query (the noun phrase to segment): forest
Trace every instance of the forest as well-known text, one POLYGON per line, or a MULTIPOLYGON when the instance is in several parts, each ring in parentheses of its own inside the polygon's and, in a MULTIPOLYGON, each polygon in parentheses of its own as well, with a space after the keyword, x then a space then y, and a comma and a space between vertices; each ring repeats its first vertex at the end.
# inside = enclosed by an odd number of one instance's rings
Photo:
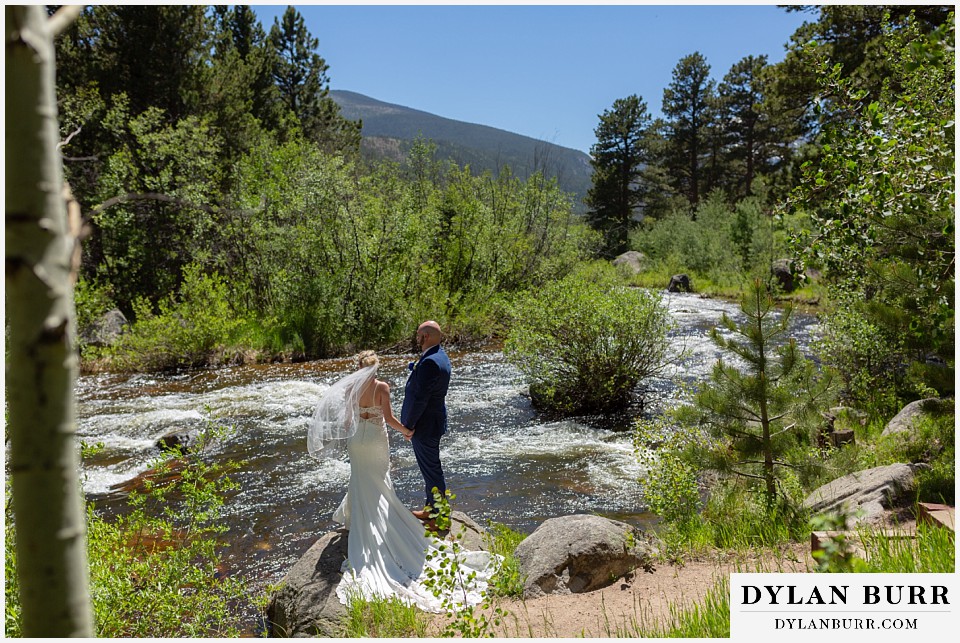
MULTIPOLYGON (((53 40, 58 160, 76 212, 80 254, 72 274, 79 371, 86 372, 162 372, 250 363, 297 362, 351 355, 364 348, 410 353, 412 332, 423 319, 436 319, 456 346, 494 345, 527 369, 533 402, 555 415, 593 413, 627 405, 637 382, 660 370, 668 322, 654 294, 682 273, 698 294, 742 300, 748 325, 729 325, 746 343, 715 340, 747 360, 751 381, 720 369, 670 421, 684 427, 715 426, 732 447, 726 453, 683 431, 685 444, 648 435, 658 427, 638 427, 638 439, 663 443, 673 480, 650 481, 649 503, 674 529, 675 544, 707 536, 679 508, 696 502, 698 471, 713 470, 736 477, 737 462, 720 462, 736 449, 767 457, 751 474, 764 497, 757 515, 783 517, 788 539, 810 532, 806 516, 794 515, 796 491, 827 474, 776 472, 772 450, 797 471, 809 465, 810 442, 771 443, 766 401, 805 427, 834 403, 881 425, 910 401, 955 395, 955 30, 952 6, 789 6, 810 15, 779 64, 751 54, 727 70, 714 70, 698 51, 679 59, 662 96, 624 95, 597 117, 591 189, 582 205, 541 173, 521 181, 508 168, 479 175, 438 156, 436 143, 419 138, 402 162, 361 157, 362 123, 345 119, 328 93, 337 76, 294 6, 272 25, 262 25, 249 5, 89 5, 53 40), (823 332, 809 361, 787 345, 769 362, 767 309, 788 310, 803 305, 817 313, 823 332), (763 434, 745 446, 727 417, 733 380, 763 408, 763 434), (556 342, 566 342, 586 366, 574 374, 554 367, 556 342), (595 347, 601 334, 645 339, 611 358, 595 347), (631 250, 641 259, 637 272, 610 264, 631 250), (122 317, 123 331, 106 338, 104 318, 122 317), (789 284, 774 273, 776 265, 787 266, 789 284)), ((922 457, 934 463, 931 497, 953 483, 952 416, 922 457)), ((11 289, 11 200, 7 196, 7 373, 14 362, 16 288, 11 289)), ((7 635, 37 635, 10 624, 12 599, 10 477, 7 473, 7 635)), ((185 634, 162 630, 134 635, 205 635, 216 630, 206 622, 185 634)), ((59 6, 48 6, 44 17, 55 20, 59 6)), ((8 24, 8 93, 12 83, 8 24)))
MULTIPOLYGON (((855 298, 900 358, 906 354, 952 356, 952 265, 953 231, 947 202, 897 210, 886 226, 886 205, 908 186, 876 184, 867 210, 842 217, 845 226, 831 226, 840 204, 869 195, 843 192, 861 176, 896 175, 868 149, 849 159, 828 144, 827 136, 865 135, 864 126, 909 127, 894 106, 906 83, 918 83, 915 108, 949 111, 952 88, 929 71, 947 59, 922 61, 922 69, 901 69, 893 50, 906 47, 949 21, 944 7, 902 8, 830 8, 792 37, 794 47, 783 62, 770 66, 762 56, 747 56, 715 81, 708 62, 696 51, 678 62, 663 96, 663 119, 651 120, 646 103, 661 97, 625 96, 600 115, 593 155, 594 175, 586 219, 572 215, 570 199, 540 175, 518 182, 507 168, 497 176, 479 176, 435 158, 431 141, 420 141, 404 163, 363 164, 358 155, 361 124, 343 119, 328 94, 331 72, 295 7, 267 29, 248 7, 90 7, 56 43, 57 83, 65 177, 83 213, 86 233, 76 298, 80 333, 114 307, 131 322, 130 334, 105 351, 84 344, 84 363, 135 369, 168 368, 255 359, 310 359, 347 353, 359 346, 386 347, 403 339, 420 318, 435 317, 457 338, 501 336, 510 299, 569 274, 581 263, 639 249, 667 276, 686 271, 697 281, 734 289, 783 257, 820 272, 833 297, 855 298)), ((931 159, 901 159, 917 172, 930 165, 945 184, 952 185, 952 148, 931 159)), ((927 186, 943 199, 950 191, 927 186)))

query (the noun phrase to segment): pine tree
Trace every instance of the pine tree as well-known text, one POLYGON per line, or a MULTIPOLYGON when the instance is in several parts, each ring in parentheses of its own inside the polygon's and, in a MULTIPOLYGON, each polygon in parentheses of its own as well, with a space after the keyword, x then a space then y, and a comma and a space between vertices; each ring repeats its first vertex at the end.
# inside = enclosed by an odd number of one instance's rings
POLYGON ((720 99, 720 118, 725 131, 725 142, 724 159, 729 185, 725 186, 731 195, 742 198, 752 194, 751 186, 755 177, 771 173, 784 164, 789 157, 789 135, 786 123, 782 123, 766 106, 767 85, 766 80, 767 56, 747 56, 733 66, 718 87, 718 95, 720 99))
POLYGON ((586 199, 589 209, 587 219, 591 226, 605 235, 605 251, 611 257, 626 251, 629 231, 635 224, 635 216, 643 202, 645 192, 641 177, 644 164, 648 159, 645 142, 651 119, 645 102, 635 94, 615 101, 611 109, 605 110, 595 131, 597 142, 591 149, 593 171, 592 184, 586 199))
POLYGON ((728 337, 718 329, 712 330, 711 339, 720 348, 745 365, 741 368, 721 357, 713 368, 710 381, 697 392, 689 421, 695 421, 706 427, 717 441, 714 448, 701 454, 701 465, 707 468, 762 482, 768 506, 773 506, 778 498, 778 476, 781 469, 797 466, 783 459, 784 454, 792 448, 809 440, 811 422, 819 418, 818 410, 831 390, 829 378, 819 378, 812 363, 803 357, 794 339, 787 337, 791 312, 790 306, 778 311, 764 283, 757 278, 741 303, 741 311, 747 320, 738 325, 725 313, 720 322, 728 337))
POLYGON ((667 143, 663 164, 669 171, 674 189, 686 197, 692 206, 696 206, 712 187, 704 169, 711 150, 708 142, 716 120, 715 99, 715 83, 709 79, 710 67, 699 51, 681 59, 674 69, 672 82, 664 91, 662 111, 667 125, 666 137, 667 143))
POLYGON ((286 108, 295 115, 305 136, 331 150, 359 149, 360 124, 345 119, 341 116, 339 107, 329 96, 328 64, 316 51, 320 42, 310 34, 303 17, 294 7, 288 7, 281 19, 275 21, 269 35, 269 40, 274 50, 273 77, 286 108))

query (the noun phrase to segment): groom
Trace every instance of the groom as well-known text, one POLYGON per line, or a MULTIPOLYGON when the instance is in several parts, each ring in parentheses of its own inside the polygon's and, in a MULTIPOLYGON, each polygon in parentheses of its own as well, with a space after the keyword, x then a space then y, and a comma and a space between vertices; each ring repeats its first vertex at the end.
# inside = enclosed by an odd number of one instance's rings
POLYGON ((449 384, 451 372, 450 362, 441 345, 442 335, 439 325, 434 321, 425 321, 418 327, 416 337, 418 346, 422 352, 418 361, 410 365, 411 372, 406 383, 400 418, 401 423, 413 432, 411 441, 417 462, 425 481, 425 505, 423 511, 412 511, 418 519, 429 520, 429 512, 433 502, 432 488, 437 487, 442 496, 446 489, 439 451, 440 439, 447 429, 447 417, 445 399, 449 384))

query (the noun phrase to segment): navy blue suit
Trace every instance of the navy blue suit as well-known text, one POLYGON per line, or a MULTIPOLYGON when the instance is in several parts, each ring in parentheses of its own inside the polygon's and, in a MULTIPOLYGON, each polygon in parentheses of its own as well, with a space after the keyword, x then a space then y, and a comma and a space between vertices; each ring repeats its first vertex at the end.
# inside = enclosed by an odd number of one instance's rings
POLYGON ((406 383, 400 418, 401 424, 415 431, 411 440, 417 462, 425 481, 425 505, 433 505, 432 487, 437 487, 442 495, 446 489, 439 451, 440 439, 447 429, 447 415, 445 401, 451 374, 451 364, 443 348, 438 345, 425 351, 410 374, 406 383))

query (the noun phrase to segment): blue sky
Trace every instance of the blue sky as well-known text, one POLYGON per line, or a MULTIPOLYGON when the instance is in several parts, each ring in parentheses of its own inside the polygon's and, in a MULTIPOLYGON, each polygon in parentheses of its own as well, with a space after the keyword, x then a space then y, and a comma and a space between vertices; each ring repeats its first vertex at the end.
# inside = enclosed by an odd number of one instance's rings
MULTIPOLYGON (((598 116, 619 98, 638 93, 654 116, 660 115, 664 88, 671 82, 673 69, 683 57, 699 50, 710 65, 712 78, 719 82, 734 63, 748 55, 767 55, 770 63, 782 61, 790 35, 804 22, 814 17, 806 13, 790 13, 772 4, 717 5, 534 5, 331 5, 294 4, 319 42, 318 53, 327 61, 331 89, 351 90, 377 99, 462 121, 487 125, 587 152, 594 142, 598 116)), ((253 5, 266 32, 287 5, 253 5)))

